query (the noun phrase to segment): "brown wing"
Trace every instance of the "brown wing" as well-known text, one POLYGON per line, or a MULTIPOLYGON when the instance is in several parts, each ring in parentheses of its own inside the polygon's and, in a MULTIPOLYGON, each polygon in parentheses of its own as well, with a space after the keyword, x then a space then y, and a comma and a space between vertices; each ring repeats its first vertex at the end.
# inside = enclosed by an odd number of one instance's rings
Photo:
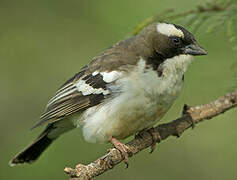
POLYGON ((90 73, 90 74, 86 73, 86 67, 84 69, 66 82, 56 93, 53 97, 48 103, 46 107, 45 113, 41 116, 40 121, 32 128, 34 128, 43 124, 46 122, 49 123, 57 121, 75 113, 80 112, 90 107, 97 105, 102 102, 104 98, 110 94, 110 92, 106 86, 107 83, 103 80, 103 76, 99 73, 94 74, 90 73))
MULTIPOLYGON (((125 40, 120 42, 105 51, 95 58, 77 74, 66 82, 56 93, 54 97, 50 100, 46 108, 45 113, 41 117, 41 119, 33 128, 38 126, 48 121, 48 123, 57 121, 65 117, 84 110, 90 107, 100 104, 110 93, 107 84, 112 83, 121 77, 115 73, 119 69, 121 70, 128 65, 135 65, 140 58, 136 55, 140 53, 133 52, 134 48, 133 44, 134 40, 134 37, 125 40), (109 77, 109 81, 105 82, 103 79, 103 73, 98 72, 106 72, 105 76, 109 77)), ((126 71, 126 68, 123 70, 126 71)))

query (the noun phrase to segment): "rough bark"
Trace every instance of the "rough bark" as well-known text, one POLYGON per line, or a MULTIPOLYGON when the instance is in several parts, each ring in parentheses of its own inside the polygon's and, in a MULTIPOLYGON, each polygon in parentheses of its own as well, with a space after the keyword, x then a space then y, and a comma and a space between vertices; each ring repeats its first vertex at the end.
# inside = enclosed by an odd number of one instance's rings
MULTIPOLYGON (((183 132, 189 128, 202 121, 210 119, 236 106, 237 104, 237 91, 235 91, 225 95, 210 103, 196 106, 192 107, 184 106, 182 116, 179 118, 168 123, 162 124, 154 128, 155 133, 161 136, 161 142, 171 136, 175 136, 180 137, 183 132)), ((118 149, 112 148, 109 152, 95 161, 87 165, 79 164, 75 167, 75 169, 67 167, 64 170, 69 176, 71 180, 88 180, 92 178, 102 174, 107 171, 111 169, 118 164, 123 161, 123 157, 118 149)), ((136 136, 133 140, 126 144, 131 148, 131 153, 129 153, 129 157, 130 157, 139 152, 151 146, 153 142, 152 138, 150 133, 144 131, 140 136, 136 136)))

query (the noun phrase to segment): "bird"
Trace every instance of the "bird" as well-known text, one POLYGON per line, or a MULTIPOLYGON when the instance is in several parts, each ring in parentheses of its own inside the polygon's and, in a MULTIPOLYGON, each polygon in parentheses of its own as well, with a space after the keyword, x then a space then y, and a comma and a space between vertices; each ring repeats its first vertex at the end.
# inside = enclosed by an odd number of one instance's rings
POLYGON ((19 164, 34 162, 52 142, 59 138, 62 134, 80 126, 85 141, 93 143, 110 143, 122 153, 127 164, 129 148, 126 144, 122 143, 121 140, 149 129, 152 134, 152 129, 162 118, 170 108, 180 93, 184 83, 184 74, 193 60, 193 56, 207 55, 207 51, 200 46, 193 35, 183 27, 178 25, 166 22, 157 22, 147 26, 136 35, 130 37, 115 44, 95 57, 75 75, 63 84, 49 101, 44 112, 39 121, 33 128, 46 125, 44 131, 27 147, 13 158, 9 164, 12 166, 19 164))

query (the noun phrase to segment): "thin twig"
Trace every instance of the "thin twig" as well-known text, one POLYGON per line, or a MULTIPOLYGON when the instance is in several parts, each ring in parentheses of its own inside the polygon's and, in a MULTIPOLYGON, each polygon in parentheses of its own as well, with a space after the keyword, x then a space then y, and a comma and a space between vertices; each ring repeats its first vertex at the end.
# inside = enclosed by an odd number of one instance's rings
MULTIPOLYGON (((193 107, 184 106, 183 113, 182 117, 168 123, 162 124, 158 126, 153 130, 160 135, 162 141, 166 139, 171 136, 175 136, 180 137, 183 132, 187 129, 200 122, 207 119, 210 119, 228 110, 237 106, 237 91, 229 93, 208 104, 201 105, 193 107)), ((111 169, 118 164, 123 161, 123 157, 117 149, 113 148, 105 155, 93 162, 87 165, 78 164, 75 169, 70 168, 66 167, 64 170, 69 176, 71 180, 88 180, 102 174, 107 171, 111 169)), ((140 135, 142 136, 138 136, 128 143, 127 144, 132 151, 129 155, 130 157, 139 152, 151 146, 153 142, 152 143, 152 138, 150 134, 146 132, 140 135)))
POLYGON ((146 19, 141 23, 137 25, 132 34, 135 35, 139 33, 142 29, 150 24, 155 22, 158 21, 169 21, 174 19, 178 19, 184 17, 185 17, 191 14, 199 14, 217 12, 221 12, 225 11, 233 4, 231 1, 223 5, 224 4, 216 4, 215 0, 211 3, 196 6, 195 8, 184 12, 175 13, 175 10, 173 9, 168 9, 161 13, 153 16, 146 19))

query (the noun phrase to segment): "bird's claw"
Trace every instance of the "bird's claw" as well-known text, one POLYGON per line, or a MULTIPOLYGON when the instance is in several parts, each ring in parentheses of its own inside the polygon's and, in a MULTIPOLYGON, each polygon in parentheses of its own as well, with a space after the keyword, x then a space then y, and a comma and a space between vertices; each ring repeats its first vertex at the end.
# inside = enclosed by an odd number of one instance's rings
POLYGON ((110 142, 114 145, 115 148, 119 150, 124 158, 124 163, 126 164, 126 168, 128 168, 129 165, 128 160, 130 151, 131 152, 132 152, 130 148, 125 144, 121 142, 115 138, 111 138, 110 142))
POLYGON ((150 153, 154 152, 154 151, 156 147, 156 143, 158 142, 158 144, 161 140, 161 137, 159 133, 157 131, 156 132, 154 128, 150 128, 148 131, 152 137, 152 141, 153 141, 151 145, 151 149, 150 153))

